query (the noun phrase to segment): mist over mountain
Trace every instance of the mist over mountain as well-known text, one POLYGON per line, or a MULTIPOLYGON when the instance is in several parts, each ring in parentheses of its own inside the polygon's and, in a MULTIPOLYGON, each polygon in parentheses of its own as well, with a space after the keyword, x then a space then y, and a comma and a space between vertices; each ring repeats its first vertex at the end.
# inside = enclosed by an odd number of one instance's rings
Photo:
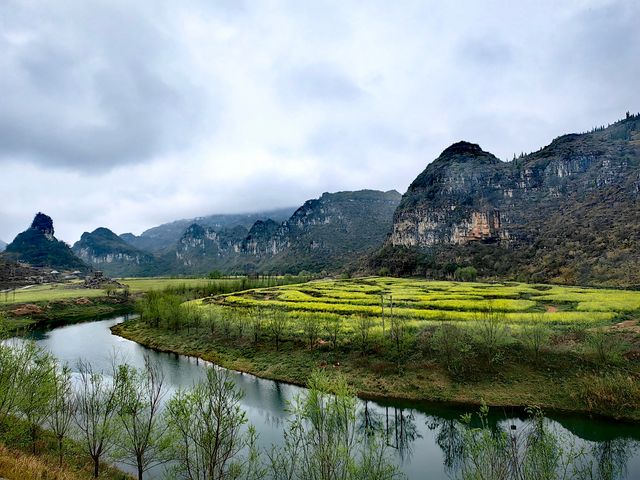
POLYGON ((248 230, 255 222, 260 220, 264 221, 270 219, 280 223, 285 220, 295 211, 294 207, 252 213, 240 214, 216 214, 189 219, 182 219, 167 223, 148 229, 138 236, 131 233, 125 233, 120 235, 123 240, 137 248, 151 252, 160 252, 167 249, 172 249, 190 225, 196 224, 216 230, 241 226, 248 230))

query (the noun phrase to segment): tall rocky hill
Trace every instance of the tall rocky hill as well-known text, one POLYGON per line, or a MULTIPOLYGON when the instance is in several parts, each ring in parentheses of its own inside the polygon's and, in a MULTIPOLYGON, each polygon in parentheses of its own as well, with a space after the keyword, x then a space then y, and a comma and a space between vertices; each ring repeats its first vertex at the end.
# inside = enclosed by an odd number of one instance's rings
POLYGON ((72 252, 71 248, 65 242, 57 240, 54 235, 53 219, 42 213, 37 213, 30 227, 19 235, 8 245, 3 253, 9 260, 23 262, 36 267, 48 267, 59 270, 88 270, 88 266, 72 252))
POLYGON ((100 227, 92 232, 84 232, 80 240, 73 245, 72 251, 86 263, 110 276, 134 276, 151 275, 162 273, 162 263, 151 254, 143 251, 129 244, 109 229, 100 227))
POLYGON ((403 197, 394 215, 392 232, 381 251, 371 260, 374 268, 386 266, 397 273, 439 275, 457 266, 473 265, 483 275, 534 281, 551 281, 586 284, 640 285, 640 115, 627 115, 626 119, 588 133, 563 135, 541 150, 506 163, 472 143, 460 142, 449 147, 416 178, 403 197))

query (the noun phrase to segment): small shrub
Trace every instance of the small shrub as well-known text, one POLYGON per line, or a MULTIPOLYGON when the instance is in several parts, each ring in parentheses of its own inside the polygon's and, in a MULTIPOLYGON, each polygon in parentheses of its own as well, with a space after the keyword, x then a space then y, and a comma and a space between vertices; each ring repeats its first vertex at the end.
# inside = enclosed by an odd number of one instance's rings
POLYGON ((431 348, 436 354, 439 362, 446 367, 451 374, 456 377, 462 376, 466 374, 470 371, 473 358, 475 354, 472 348, 469 336, 463 329, 456 325, 448 323, 445 323, 437 327, 431 338, 431 348))
POLYGON ((587 335, 585 344, 586 354, 597 364, 601 366, 616 365, 623 363, 625 353, 629 347, 616 336, 607 332, 597 331, 593 331, 587 335))
POLYGON ((454 275, 454 279, 460 281, 466 281, 471 282, 477 280, 477 269, 471 265, 467 267, 460 267, 455 270, 454 275))

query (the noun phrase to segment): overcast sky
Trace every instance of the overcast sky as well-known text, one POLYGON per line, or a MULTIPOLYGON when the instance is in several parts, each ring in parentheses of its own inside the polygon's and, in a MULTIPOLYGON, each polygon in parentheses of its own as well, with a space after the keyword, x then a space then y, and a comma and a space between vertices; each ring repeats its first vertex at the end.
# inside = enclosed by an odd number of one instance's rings
POLYGON ((73 243, 83 231, 105 226, 117 232, 140 232, 165 221, 214 213, 232 213, 295 206, 326 191, 371 188, 404 192, 413 178, 449 144, 463 139, 474 142, 506 161, 516 152, 536 150, 560 134, 585 130, 620 119, 627 110, 640 111, 640 4, 637 0, 525 1, 414 1, 106 0, 0 1, 0 239, 8 241, 27 227, 37 210, 53 216, 57 237, 73 243))

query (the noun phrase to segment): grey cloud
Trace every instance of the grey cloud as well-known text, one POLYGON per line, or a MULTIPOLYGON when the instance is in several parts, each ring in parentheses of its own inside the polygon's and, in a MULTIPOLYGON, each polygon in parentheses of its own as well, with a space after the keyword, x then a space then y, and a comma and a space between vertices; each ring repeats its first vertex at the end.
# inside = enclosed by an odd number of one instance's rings
POLYGON ((103 170, 119 164, 144 161, 156 155, 185 145, 199 121, 197 105, 200 89, 171 70, 171 57, 180 59, 169 38, 134 8, 126 12, 116 3, 72 3, 63 8, 53 5, 7 3, 2 9, 5 35, 0 34, 0 63, 7 74, 0 75, 0 88, 4 98, 0 114, 0 160, 22 158, 43 164, 64 166, 87 171, 103 170))
POLYGON ((9 240, 41 209, 52 215, 62 238, 73 240, 83 231, 103 224, 117 231, 140 231, 162 221, 221 212, 243 211, 295 204, 329 190, 371 188, 405 190, 413 178, 450 143, 463 139, 476 142, 502 158, 537 149, 567 131, 583 131, 640 109, 640 28, 640 3, 635 0, 585 0, 558 3, 551 0, 430 2, 415 0, 394 3, 384 2, 274 0, 265 2, 238 0, 61 0, 47 2, 0 0, 0 186, 4 206, 0 208, 0 239, 9 240))
POLYGON ((284 74, 279 76, 277 88, 281 96, 288 102, 302 104, 309 101, 326 102, 351 102, 361 98, 366 94, 351 78, 338 67, 330 64, 309 64, 290 68, 284 74))
POLYGON ((513 49, 508 43, 496 37, 495 33, 490 35, 480 36, 476 36, 463 40, 456 51, 459 58, 466 62, 484 67, 496 67, 509 65, 514 59, 513 49))
POLYGON ((629 88, 638 89, 635 81, 640 73, 640 2, 633 0, 620 0, 598 7, 583 10, 570 19, 564 32, 565 40, 560 42, 555 58, 558 65, 566 71, 575 70, 587 75, 586 79, 593 78, 610 80, 622 76, 627 76, 629 88))

